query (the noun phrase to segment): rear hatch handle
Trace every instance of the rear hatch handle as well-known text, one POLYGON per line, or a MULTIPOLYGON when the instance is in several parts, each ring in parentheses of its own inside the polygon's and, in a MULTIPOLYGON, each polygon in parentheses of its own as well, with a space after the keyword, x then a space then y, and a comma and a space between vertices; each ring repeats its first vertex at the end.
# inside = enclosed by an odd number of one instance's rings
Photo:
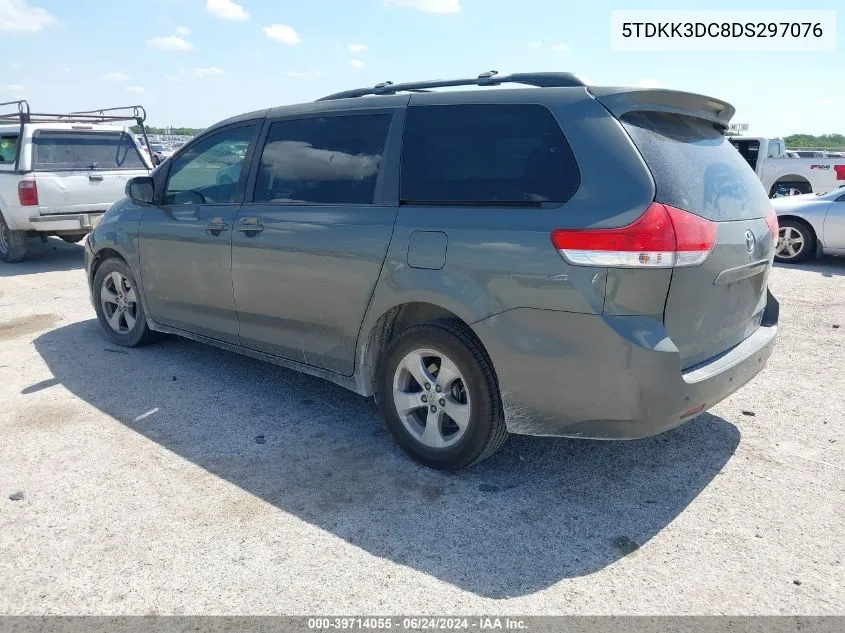
POLYGON ((770 264, 770 259, 764 259, 737 267, 724 270, 718 275, 714 281, 714 285, 718 286, 731 284, 736 282, 765 272, 770 264))
POLYGON ((95 182, 103 181, 103 176, 100 174, 90 174, 88 175, 89 181, 97 181, 95 182))

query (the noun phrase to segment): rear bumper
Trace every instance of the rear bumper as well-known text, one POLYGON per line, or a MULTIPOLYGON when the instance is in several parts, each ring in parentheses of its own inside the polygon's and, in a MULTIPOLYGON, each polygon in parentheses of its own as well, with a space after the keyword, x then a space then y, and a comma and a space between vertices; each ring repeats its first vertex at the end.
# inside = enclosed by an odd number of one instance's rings
POLYGON ((22 226, 18 228, 26 230, 32 230, 40 232, 63 231, 90 232, 95 226, 105 211, 99 211, 95 212, 41 215, 31 216, 28 220, 28 226, 22 226))
POLYGON ((638 316, 589 315, 530 309, 514 309, 477 323, 473 327, 489 352, 498 376, 508 430, 512 433, 604 439, 632 439, 654 435, 675 427, 713 406, 747 383, 763 369, 772 351, 777 336, 777 301, 769 294, 769 303, 763 325, 749 338, 722 354, 682 372, 680 355, 658 319, 638 316))

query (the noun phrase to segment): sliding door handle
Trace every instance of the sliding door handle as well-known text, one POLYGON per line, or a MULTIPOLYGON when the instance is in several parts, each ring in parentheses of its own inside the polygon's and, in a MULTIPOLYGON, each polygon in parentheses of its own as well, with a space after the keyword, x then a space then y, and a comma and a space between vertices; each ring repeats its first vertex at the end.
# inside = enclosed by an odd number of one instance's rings
POLYGON ((207 232, 213 235, 218 236, 229 229, 229 224, 223 221, 213 220, 206 225, 207 232))
POLYGON ((252 236, 261 232, 264 228, 260 221, 260 219, 255 217, 249 217, 242 220, 236 225, 234 230, 245 233, 248 236, 252 236))

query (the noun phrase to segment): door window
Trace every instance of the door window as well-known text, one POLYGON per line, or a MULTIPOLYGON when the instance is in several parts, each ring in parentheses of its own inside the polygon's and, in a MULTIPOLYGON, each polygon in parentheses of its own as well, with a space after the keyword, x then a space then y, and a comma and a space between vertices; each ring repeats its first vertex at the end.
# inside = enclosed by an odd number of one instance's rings
POLYGON ((272 124, 262 156, 254 194, 254 202, 306 203, 319 204, 373 204, 377 182, 392 114, 382 113, 311 118, 279 121, 272 124))
POLYGON ((238 183, 241 177, 247 150, 258 128, 257 123, 221 131, 201 140, 173 161, 170 170, 164 200, 164 205, 230 203, 238 201, 239 195, 238 183))

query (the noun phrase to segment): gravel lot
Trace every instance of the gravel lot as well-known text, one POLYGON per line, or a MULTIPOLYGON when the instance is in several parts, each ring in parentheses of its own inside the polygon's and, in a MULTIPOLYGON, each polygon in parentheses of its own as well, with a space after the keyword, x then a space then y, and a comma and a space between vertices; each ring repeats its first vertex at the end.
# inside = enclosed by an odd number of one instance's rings
POLYGON ((737 394, 684 427, 652 439, 617 443, 514 437, 500 455, 467 472, 448 476, 418 467, 394 447, 371 401, 322 381, 188 341, 173 338, 139 350, 118 349, 101 336, 85 289, 81 248, 54 240, 36 245, 28 262, 0 268, 0 614, 422 614, 845 614, 845 370, 845 260, 832 259, 774 271, 771 286, 781 302, 781 340, 765 372, 737 394))

